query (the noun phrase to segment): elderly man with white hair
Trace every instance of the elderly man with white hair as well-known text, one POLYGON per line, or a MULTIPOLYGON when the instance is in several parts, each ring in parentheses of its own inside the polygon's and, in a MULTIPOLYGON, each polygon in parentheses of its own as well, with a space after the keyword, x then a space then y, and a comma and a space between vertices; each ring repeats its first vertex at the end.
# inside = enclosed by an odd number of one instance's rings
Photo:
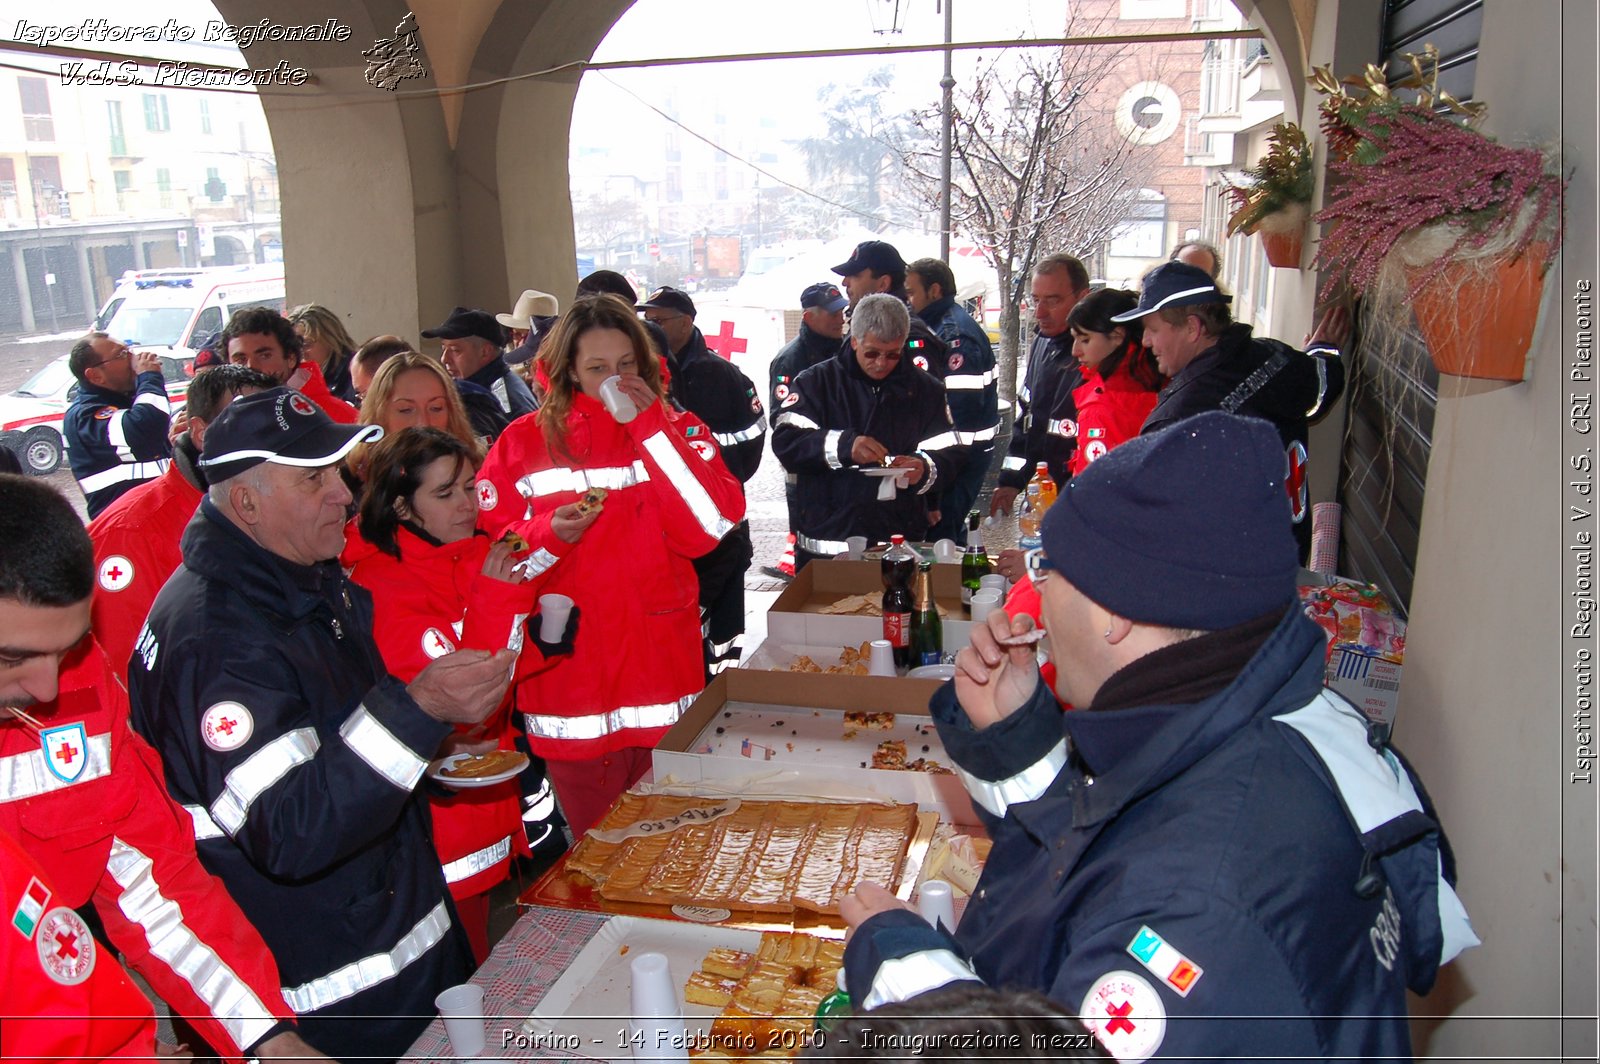
POLYGON ((929 526, 928 493, 955 468, 951 450, 958 445, 941 383, 904 356, 911 322, 905 302, 886 293, 864 296, 855 308, 850 327, 850 341, 836 356, 799 374, 775 415, 773 448, 786 470, 797 475, 796 569, 812 558, 844 552, 847 538, 858 534, 877 542, 899 532, 911 540, 923 539, 929 526), (867 472, 889 468, 903 471, 891 480, 897 487, 880 491, 880 477, 867 472))

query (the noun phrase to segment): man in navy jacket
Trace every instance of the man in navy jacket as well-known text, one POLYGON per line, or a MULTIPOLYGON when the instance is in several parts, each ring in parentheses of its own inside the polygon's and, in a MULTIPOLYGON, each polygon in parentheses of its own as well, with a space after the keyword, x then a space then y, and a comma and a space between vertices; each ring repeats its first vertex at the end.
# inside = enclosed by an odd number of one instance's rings
POLYGON ((932 708, 941 735, 995 843, 955 937, 930 927, 881 889, 864 884, 843 910, 855 930, 846 954, 848 985, 858 1005, 869 1007, 963 979, 1040 990, 1077 1014, 1118 1059, 1410 1059, 1406 991, 1427 992, 1440 966, 1477 941, 1455 892, 1451 853, 1420 785, 1398 754, 1370 735, 1361 713, 1321 686, 1326 644, 1295 599, 1296 554, 1282 482, 1282 448, 1269 422, 1212 412, 1117 448, 1069 482, 1043 522, 1043 548, 1031 558, 1060 697, 1077 708, 1065 713, 1040 680, 1033 646, 1003 643, 1034 628, 1030 618, 994 614, 958 655, 956 680, 936 694, 932 708))
POLYGON ((151 352, 133 353, 128 346, 104 333, 96 332, 77 340, 69 354, 69 367, 79 383, 79 391, 63 420, 62 429, 71 468, 83 491, 91 520, 129 489, 163 474, 172 456, 168 437, 170 406, 158 355, 151 352))

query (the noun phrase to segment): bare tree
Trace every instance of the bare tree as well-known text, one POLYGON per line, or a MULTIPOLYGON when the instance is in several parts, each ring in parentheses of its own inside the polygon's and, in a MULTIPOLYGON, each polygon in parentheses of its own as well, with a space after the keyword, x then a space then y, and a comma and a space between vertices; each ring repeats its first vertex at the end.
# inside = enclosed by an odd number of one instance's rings
POLYGON ((894 81, 893 68, 883 67, 871 72, 862 83, 846 85, 829 84, 817 91, 818 105, 826 124, 826 135, 793 141, 803 155, 809 177, 818 195, 856 214, 869 226, 897 213, 910 216, 902 195, 901 165, 910 154, 925 147, 925 135, 908 115, 885 109, 883 102, 894 81))
MULTIPOLYGON (((1014 398, 1021 342, 1021 309, 1036 261, 1049 254, 1066 252, 1088 259, 1128 222, 1131 207, 1148 176, 1135 145, 1115 128, 1103 84, 1115 66, 1132 58, 1126 46, 1072 47, 1059 52, 1036 49, 1013 49, 985 62, 967 87, 956 91, 953 103, 952 227, 978 244, 996 272, 1001 291, 999 369, 1002 398, 1014 398)), ((904 153, 906 171, 931 203, 938 203, 939 159, 936 151, 923 148, 904 153)), ((936 107, 916 113, 918 125, 937 139, 941 112, 936 107)))
POLYGON ((632 235, 643 241, 645 223, 638 201, 625 198, 610 198, 600 193, 592 193, 574 202, 575 235, 579 248, 612 253, 616 242, 621 238, 632 235))

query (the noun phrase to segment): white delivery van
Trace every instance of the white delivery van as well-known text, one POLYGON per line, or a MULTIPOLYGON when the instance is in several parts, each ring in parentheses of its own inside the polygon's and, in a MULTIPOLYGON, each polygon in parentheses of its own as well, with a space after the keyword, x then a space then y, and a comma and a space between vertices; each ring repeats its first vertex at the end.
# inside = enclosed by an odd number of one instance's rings
POLYGON ((159 353, 177 358, 193 358, 198 345, 223 328, 231 314, 240 309, 265 305, 282 313, 286 305, 282 263, 204 268, 175 268, 132 271, 125 273, 92 326, 137 349, 169 349, 159 353))

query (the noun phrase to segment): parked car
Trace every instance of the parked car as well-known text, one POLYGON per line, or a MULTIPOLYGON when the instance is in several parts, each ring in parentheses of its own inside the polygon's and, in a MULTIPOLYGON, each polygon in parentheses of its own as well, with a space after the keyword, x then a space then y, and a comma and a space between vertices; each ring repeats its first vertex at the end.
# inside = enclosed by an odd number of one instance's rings
MULTIPOLYGON (((0 395, 0 444, 16 453, 25 471, 38 476, 50 475, 60 467, 66 453, 61 428, 66 410, 78 393, 78 383, 68 367, 68 355, 62 355, 42 368, 9 395, 0 395)), ((194 373, 193 357, 176 357, 163 354, 161 360, 167 391, 177 411, 194 373)))

